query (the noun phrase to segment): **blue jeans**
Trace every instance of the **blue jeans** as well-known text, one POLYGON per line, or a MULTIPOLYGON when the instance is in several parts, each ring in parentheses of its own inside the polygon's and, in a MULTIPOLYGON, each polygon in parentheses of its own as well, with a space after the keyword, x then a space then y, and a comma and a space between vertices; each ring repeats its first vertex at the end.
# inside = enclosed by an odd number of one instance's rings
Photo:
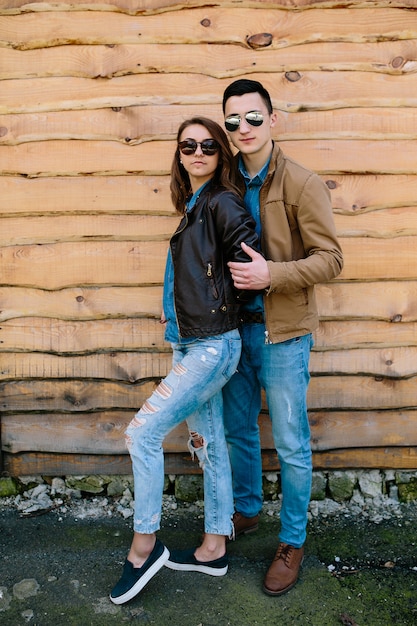
POLYGON ((190 434, 188 445, 191 452, 196 455, 204 473, 205 533, 230 536, 232 532, 233 498, 230 461, 224 432, 222 388, 236 370, 241 350, 241 342, 238 329, 220 335, 197 340, 186 344, 173 344, 173 368, 146 401, 126 429, 126 441, 132 460, 135 504, 134 513, 134 531, 149 535, 160 528, 164 475, 163 440, 171 430, 186 419, 190 434))
POLYGON ((265 324, 246 324, 241 328, 242 352, 238 370, 223 389, 225 428, 232 468, 235 509, 247 518, 257 515, 262 507, 262 465, 258 418, 261 407, 261 388, 265 389, 272 426, 272 433, 280 464, 282 494, 281 525, 279 540, 297 548, 303 545, 306 537, 307 513, 311 493, 312 459, 306 397, 310 377, 308 368, 310 351, 313 343, 311 334, 274 344, 265 344, 265 324))

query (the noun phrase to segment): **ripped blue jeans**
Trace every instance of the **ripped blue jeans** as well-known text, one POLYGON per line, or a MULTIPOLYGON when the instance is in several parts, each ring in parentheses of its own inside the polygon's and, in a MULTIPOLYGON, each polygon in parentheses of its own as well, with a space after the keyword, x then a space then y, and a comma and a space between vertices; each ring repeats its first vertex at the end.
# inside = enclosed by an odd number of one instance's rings
POLYGON ((230 536, 233 532, 232 517, 234 509, 230 462, 224 433, 222 388, 235 372, 241 352, 241 342, 238 330, 233 330, 223 334, 196 340, 186 344, 173 344, 173 367, 136 414, 126 430, 126 443, 131 457, 134 481, 134 530, 139 533, 151 534, 160 528, 164 474, 163 440, 171 430, 186 419, 190 435, 188 445, 192 455, 197 457, 204 474, 204 508, 206 533, 230 536))

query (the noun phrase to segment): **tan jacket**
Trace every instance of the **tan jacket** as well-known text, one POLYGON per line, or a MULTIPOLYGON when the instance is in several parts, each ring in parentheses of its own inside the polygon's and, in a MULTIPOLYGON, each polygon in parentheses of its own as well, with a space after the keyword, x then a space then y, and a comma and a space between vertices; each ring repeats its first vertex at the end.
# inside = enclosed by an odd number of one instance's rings
POLYGON ((341 272, 343 265, 342 251, 336 236, 329 190, 319 176, 284 155, 275 142, 267 176, 260 192, 260 214, 262 226, 262 250, 267 260, 271 278, 271 284, 264 297, 266 323, 270 342, 277 343, 312 332, 318 325, 318 313, 313 285, 331 280, 341 272))

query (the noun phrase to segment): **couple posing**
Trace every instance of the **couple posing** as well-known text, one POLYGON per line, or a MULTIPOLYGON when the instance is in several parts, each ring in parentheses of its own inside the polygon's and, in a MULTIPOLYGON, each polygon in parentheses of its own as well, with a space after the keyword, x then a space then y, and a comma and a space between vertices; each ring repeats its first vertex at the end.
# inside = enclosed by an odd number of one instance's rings
POLYGON ((133 418, 126 431, 126 442, 131 456, 135 488, 134 535, 120 579, 109 596, 113 603, 122 604, 134 598, 164 565, 172 569, 222 576, 228 571, 226 541, 256 530, 262 505, 262 468, 258 418, 261 407, 261 388, 265 390, 280 467, 282 494, 278 548, 263 583, 263 592, 277 597, 295 585, 303 557, 312 471, 310 436, 306 405, 312 332, 319 325, 313 285, 335 278, 343 267, 342 253, 336 237, 329 191, 318 176, 285 156, 271 136, 277 121, 268 91, 258 82, 241 78, 227 87, 223 99, 224 126, 238 154, 233 158, 226 132, 216 123, 204 117, 195 117, 180 124, 171 171, 171 199, 182 219, 171 239, 165 271, 162 321, 165 325, 165 339, 171 343, 173 351, 172 369, 133 418), (160 527, 164 474, 163 440, 172 429, 186 419, 188 428, 190 453, 198 459, 204 475, 205 532, 201 546, 170 552, 155 535, 160 527))

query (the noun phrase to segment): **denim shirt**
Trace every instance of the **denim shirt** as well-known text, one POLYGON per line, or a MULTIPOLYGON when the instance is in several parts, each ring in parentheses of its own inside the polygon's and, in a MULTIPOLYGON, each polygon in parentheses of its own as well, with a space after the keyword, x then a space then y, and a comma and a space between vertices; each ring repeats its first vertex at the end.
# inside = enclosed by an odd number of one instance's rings
MULTIPOLYGON (((256 232, 261 242, 261 230, 260 207, 259 197, 261 188, 266 178, 270 162, 270 158, 258 173, 251 179, 244 165, 241 154, 239 157, 239 170, 244 180, 246 189, 244 199, 245 206, 256 222, 256 232)), ((263 294, 259 294, 241 307, 246 311, 255 312, 264 312, 263 294)))
MULTIPOLYGON (((170 247, 168 251, 165 269, 163 296, 163 309, 166 320, 165 337, 165 341, 172 343, 188 343, 194 341, 195 338, 190 337, 184 338, 180 338, 175 310, 174 289, 174 268, 170 247)), ((186 204, 186 213, 191 212, 200 194, 209 181, 207 181, 195 192, 186 204)))

